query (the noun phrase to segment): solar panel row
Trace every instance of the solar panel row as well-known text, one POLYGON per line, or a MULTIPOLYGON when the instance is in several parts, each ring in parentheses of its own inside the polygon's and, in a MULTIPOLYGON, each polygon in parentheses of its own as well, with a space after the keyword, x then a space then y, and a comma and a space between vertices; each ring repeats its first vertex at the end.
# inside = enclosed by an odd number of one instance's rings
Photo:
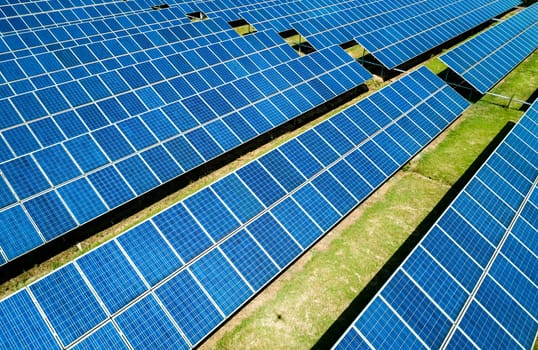
POLYGON ((336 345, 336 349, 438 348, 463 349, 480 348, 531 349, 538 327, 537 247, 538 219, 538 101, 527 112, 426 235, 420 243, 358 317, 336 345))
MULTIPOLYGON (((51 68, 38 72, 36 76, 49 78, 62 77, 62 83, 46 82, 44 87, 34 86, 30 73, 22 73, 22 59, 14 59, 11 68, 21 66, 21 78, 10 77, 12 90, 25 88, 24 92, 0 100, 5 117, 1 119, 0 162, 2 195, 0 201, 0 244, 4 260, 8 261, 118 206, 271 129, 288 121, 361 84, 372 76, 339 47, 328 48, 300 58, 274 31, 261 32, 244 37, 234 36, 227 39, 228 31, 220 31, 213 35, 203 35, 204 41, 182 40, 172 26, 169 32, 159 30, 130 38, 124 37, 122 55, 107 54, 84 45, 35 56, 43 64, 54 56, 57 70, 51 68), (83 47, 95 55, 77 55, 77 48, 83 47), (95 64, 100 64, 100 70, 88 72, 95 64)), ((100 42, 110 52, 117 52, 117 38, 100 42)), ((205 23, 206 30, 214 27, 205 23)), ((23 66, 30 70, 34 65, 23 66)))
MULTIPOLYGON (((267 7, 285 3, 296 3, 303 0, 280 0, 258 1, 247 0, 241 1, 218 0, 214 0, 209 2, 196 2, 196 4, 202 12, 206 13, 210 17, 220 17, 229 22, 243 19, 241 13, 247 11, 266 8, 267 7)), ((315 6, 321 7, 325 6, 326 0, 309 0, 308 2, 315 6)))
MULTIPOLYGON (((318 31, 330 31, 344 25, 344 23, 350 24, 358 20, 367 23, 372 22, 377 28, 382 25, 390 25, 389 19, 399 18, 401 13, 405 13, 404 9, 412 8, 425 0, 408 0, 388 1, 380 0, 368 2, 357 0, 340 2, 328 2, 323 6, 315 6, 301 1, 297 3, 279 4, 249 11, 242 12, 241 15, 251 24, 258 28, 268 29, 270 28, 281 31, 296 29, 303 35, 318 31), (310 27, 310 23, 314 23, 314 27, 310 27)), ((332 41, 331 45, 343 43, 352 40, 355 35, 348 35, 332 41)), ((338 29, 334 35, 341 35, 338 29)))
POLYGON ((153 4, 148 1, 129 2, 125 1, 103 2, 98 2, 91 4, 79 2, 80 3, 63 3, 59 1, 45 1, 34 1, 11 4, 0 5, 0 12, 3 16, 0 20, 0 33, 5 34, 15 32, 22 32, 29 31, 45 27, 76 22, 80 22, 113 16, 121 15, 126 13, 138 11, 146 11, 150 9, 153 4))
MULTIPOLYGON (((164 67, 158 66, 158 62, 175 60, 174 54, 187 55, 184 51, 199 49, 197 53, 202 54, 199 48, 231 39, 237 39, 232 44, 239 45, 247 45, 247 49, 252 50, 248 44, 248 40, 243 39, 225 23, 218 21, 204 21, 202 25, 195 25, 190 23, 177 25, 170 25, 166 28, 137 33, 125 33, 115 38, 106 39, 98 38, 91 44, 78 44, 68 48, 56 47, 31 57, 13 58, 8 60, 1 66, 0 71, 6 82, 0 85, 2 91, 1 100, 33 91, 37 91, 63 84, 90 76, 94 76, 125 68, 134 66, 149 79, 148 75, 157 73, 147 71, 141 64, 147 62, 157 66, 153 69, 166 72, 164 67)), ((46 108, 49 113, 55 113, 88 101, 82 101, 70 100, 71 105, 61 104, 53 110, 46 108)), ((206 65, 213 65, 232 58, 231 54, 225 57, 214 58, 206 65)), ((25 119, 35 119, 43 116, 45 111, 41 114, 29 115, 21 115, 25 119)), ((47 107, 47 98, 42 98, 41 103, 47 107)), ((163 79, 157 75, 150 83, 163 79)), ((4 122, 2 128, 15 124, 4 122)), ((11 102, 18 108, 17 101, 12 98, 11 102)), ((275 39, 280 44, 285 43, 280 39, 275 39)), ((110 77, 107 81, 115 80, 110 77)), ((128 77, 122 76, 126 81, 128 77)), ((221 47, 221 51, 227 51, 221 47)), ((67 92, 61 91, 68 96, 67 92)), ((24 112, 19 109, 20 114, 24 112)))
POLYGON ((240 14, 244 19, 258 30, 274 29, 278 32, 283 32, 293 28, 292 23, 297 22, 305 18, 322 16, 328 13, 339 11, 347 10, 351 7, 356 6, 359 2, 356 0, 347 0, 339 2, 328 1, 322 5, 314 2, 297 1, 286 3, 279 3, 258 9, 242 12, 240 14))
POLYGON ((481 93, 485 93, 490 89, 515 67, 538 47, 538 4, 525 9, 472 39, 442 55, 440 59, 461 76, 481 93))
POLYGON ((188 348, 197 344, 327 231, 453 121, 469 104, 426 68, 421 68, 393 83, 195 194, 0 302, 0 348, 25 346, 33 348, 55 348, 74 345, 78 349, 90 348, 93 344, 108 344, 115 348, 125 347, 126 342, 135 348, 188 348))
POLYGON ((336 44, 346 42, 354 39, 386 67, 394 68, 423 53, 453 38, 502 13, 519 4, 519 0, 498 0, 494 1, 482 0, 475 1, 467 0, 451 1, 444 0, 440 1, 419 1, 405 5, 394 6, 381 2, 360 6, 360 11, 344 11, 304 20, 292 25, 301 34, 315 47, 323 47, 330 44, 336 44))
MULTIPOLYGON (((108 39, 137 34, 143 32, 185 24, 190 22, 186 17, 182 18, 182 10, 176 6, 158 11, 150 11, 127 14, 103 19, 44 28, 22 33, 7 34, 0 37, 0 58, 3 62, 11 59, 37 55, 46 52, 54 51, 84 44, 91 44, 108 39)), ((231 29, 224 20, 215 19, 208 21, 192 22, 190 27, 185 25, 182 29, 188 33, 184 35, 185 39, 198 37, 200 29, 207 33, 216 32, 215 28, 208 30, 202 27, 209 25, 218 26, 222 29, 231 29)))

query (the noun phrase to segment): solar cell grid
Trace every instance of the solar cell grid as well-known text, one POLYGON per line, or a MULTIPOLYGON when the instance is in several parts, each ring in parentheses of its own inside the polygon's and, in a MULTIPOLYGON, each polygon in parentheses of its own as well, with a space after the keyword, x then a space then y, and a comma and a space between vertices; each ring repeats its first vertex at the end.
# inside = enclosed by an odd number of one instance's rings
POLYGON ((531 348, 538 328, 535 303, 538 294, 536 269, 537 259, 533 250, 537 227, 536 207, 533 201, 537 194, 538 168, 538 154, 535 149, 529 151, 529 145, 536 143, 537 135, 525 131, 538 125, 536 120, 538 103, 534 104, 506 137, 413 251, 357 318, 335 346, 338 350, 346 347, 351 337, 357 337, 377 348, 384 348, 381 339, 393 343, 400 340, 401 334, 412 332, 412 338, 434 348, 463 348, 472 344, 479 348, 499 347, 508 348, 531 348), (372 322, 372 315, 383 302, 397 317, 381 317, 372 322), (531 168, 518 175, 518 181, 511 181, 511 175, 525 167, 531 168), (431 307, 429 302, 417 301, 425 295, 436 305, 431 307), (507 148, 512 149, 507 162, 502 155, 507 148), (407 276, 408 285, 401 285, 402 276, 407 276), (406 311, 405 306, 412 306, 412 312, 406 311))
POLYGON ((333 12, 349 8, 349 7, 357 4, 358 0, 348 0, 336 3, 332 1, 328 1, 320 6, 320 4, 313 2, 295 1, 282 4, 278 3, 261 8, 243 12, 240 12, 240 15, 258 30, 274 29, 277 33, 292 29, 292 23, 299 21, 305 18, 322 16, 328 12, 333 12))
MULTIPOLYGON (((12 190, 23 202, 54 184, 62 201, 56 200, 58 212, 63 214, 51 219, 55 224, 55 232, 47 232, 50 222, 39 223, 51 216, 41 211, 29 211, 30 215, 40 215, 35 221, 46 241, 68 231, 78 225, 86 222, 146 191, 181 174, 253 137, 303 113, 284 96, 289 92, 301 97, 298 87, 317 81, 324 87, 317 77, 287 82, 284 91, 272 91, 273 96, 247 91, 252 85, 254 75, 246 73, 225 84, 220 80, 208 84, 201 76, 195 79, 204 84, 197 93, 183 75, 174 68, 174 77, 169 74, 160 81, 153 81, 142 77, 148 68, 142 63, 127 62, 127 66, 73 82, 64 83, 58 87, 75 108, 43 117, 29 125, 33 131, 34 125, 46 123, 57 131, 57 139, 38 145, 32 133, 24 123, 18 127, 9 126, 3 133, 7 139, 13 130, 23 130, 28 138, 18 137, 21 146, 13 142, 16 153, 33 152, 29 156, 20 157, 0 165, 7 181, 15 183, 12 190), (48 178, 48 160, 53 152, 62 155, 66 160, 65 166, 68 171, 52 170, 48 181, 41 176, 43 170, 48 178), (158 86, 165 86, 177 95, 186 94, 192 96, 179 101, 167 102, 155 92, 158 86), (18 181, 18 171, 35 174, 29 182, 18 181), (237 118, 232 124, 227 115, 239 112, 247 124, 238 123, 237 118), (247 93, 240 103, 243 107, 237 109, 234 105, 240 96, 239 88, 247 93), (83 191, 77 203, 76 191, 83 191), (205 108, 200 110, 201 101, 205 101, 205 108), (248 132, 248 127, 254 127, 255 133, 248 132), (93 97, 99 99, 88 104, 93 97), (142 172, 136 176, 135 169, 142 172), (191 88, 187 92, 182 86, 191 88), (188 111, 191 106, 197 110, 188 111), (61 233, 61 227, 68 229, 61 233)), ((313 59, 303 62, 275 32, 261 32, 244 38, 240 37, 200 47, 214 52, 232 44, 243 57, 252 57, 258 53, 253 47, 259 43, 271 43, 272 47, 263 50, 279 52, 280 67, 291 61, 306 70, 309 62, 336 57, 333 53, 340 48, 331 48, 320 51, 313 59)), ((346 61, 340 59, 325 75, 335 80, 330 74, 344 66, 357 72, 353 86, 362 82, 370 75, 348 56, 346 61)), ((198 49, 191 49, 165 58, 151 59, 146 63, 165 62, 173 63, 186 52, 196 53, 198 49)), ((238 57, 226 56, 228 61, 214 64, 202 63, 209 69, 224 68, 238 57)), ((256 74, 262 77, 274 68, 266 69, 255 67, 256 74)), ((319 97, 316 106, 327 100, 319 97)), ((29 96, 38 101, 31 92, 22 96, 29 96)), ((49 194, 42 192, 43 202, 49 194)), ((12 203, 6 198, 6 206, 12 203)), ((26 117, 32 119, 33 113, 26 117)))
POLYGON ((167 314, 163 310, 153 295, 151 294, 146 297, 132 306, 117 317, 115 321, 133 348, 154 348, 161 347, 179 349, 189 349, 189 346, 180 333, 178 329, 167 314))
MULTIPOLYGON (((53 67, 48 67, 46 72, 29 72, 13 77, 11 72, 18 67, 22 59, 16 58, 6 61, 6 67, 10 67, 9 70, 3 72, 9 82, 5 83, 4 99, 22 91, 15 90, 7 91, 16 84, 27 83, 24 92, 36 91, 37 96, 50 113, 56 113, 70 106, 61 93, 66 96, 71 106, 77 106, 76 100, 70 99, 66 89, 62 89, 62 85, 58 87, 51 86, 55 83, 51 80, 45 85, 31 85, 36 78, 54 76, 60 73, 66 73, 66 78, 55 82, 64 84, 75 78, 81 78, 78 72, 92 62, 101 62, 105 64, 114 63, 114 67, 96 72, 114 93, 120 93, 126 91, 121 84, 126 87, 125 82, 117 75, 116 70, 131 87, 136 87, 137 81, 154 83, 163 79, 158 79, 161 72, 173 69, 165 56, 171 54, 165 49, 171 49, 178 52, 187 49, 174 44, 185 44, 177 36, 166 41, 154 40, 153 46, 144 48, 136 44, 124 47, 127 42, 120 43, 119 39, 109 39, 102 41, 100 46, 89 45, 85 46, 78 46, 72 49, 83 47, 94 52, 100 52, 101 54, 84 62, 76 61, 71 64, 59 55, 69 53, 75 58, 70 49, 38 54, 34 57, 42 63, 52 60, 58 63, 53 67), (132 57, 145 52, 157 53, 151 56, 145 55, 133 62, 132 57), (57 99, 57 103, 50 103, 52 97, 57 99), (118 70, 122 66, 129 68, 118 70), (137 70, 133 69, 133 65, 137 66, 137 70), (140 77, 140 72, 144 77, 140 77)), ((23 117, 33 119, 43 114, 42 108, 33 95, 29 93, 12 101, 16 107, 24 108, 23 117)), ((237 36, 231 34, 216 40, 226 40, 237 36)), ((152 33, 159 34, 157 30, 144 34, 148 35, 152 33)), ((3 102, 6 108, 11 108, 7 103, 3 102)), ((91 102, 88 100, 79 102, 91 102)), ((228 33, 226 30, 221 33, 228 33)))
POLYGON ((454 2, 434 2, 420 1, 388 4, 384 2, 354 5, 356 11, 345 10, 332 12, 321 16, 304 19, 292 24, 295 29, 304 36, 315 47, 321 47, 349 41, 355 39, 386 67, 391 68, 396 67, 436 46, 517 5, 519 1, 505 0, 472 2, 463 0, 454 2), (329 27, 324 23, 330 23, 329 27))
POLYGON ((490 89, 526 57, 538 47, 538 22, 537 18, 538 6, 534 5, 523 10, 461 45, 442 55, 440 59, 461 76, 481 93, 485 93, 490 89))
MULTIPOLYGON (((255 1, 249 0, 240 2, 236 1, 232 3, 219 0, 215 0, 206 5, 206 2, 196 3, 199 8, 210 16, 220 17, 228 21, 233 21, 242 19, 241 12, 257 9, 264 9, 264 8, 285 3, 293 3, 298 0, 272 1, 255 1)), ((314 3, 319 7, 324 5, 322 1, 310 1, 310 3, 314 3)))
POLYGON ((33 30, 48 26, 76 22, 82 22, 91 19, 105 18, 109 16, 121 15, 126 12, 142 11, 151 8, 152 4, 149 2, 136 3, 124 2, 107 2, 91 4, 61 4, 57 2, 39 1, 29 3, 37 6, 30 6, 24 3, 14 5, 0 5, 0 10, 4 13, 5 17, 0 20, 0 29, 3 34, 14 32, 21 32, 33 30))
POLYGON ((118 331, 110 321, 104 326, 100 328, 82 341, 76 344, 72 349, 83 350, 88 350, 97 348, 101 347, 119 349, 125 350, 129 349, 122 339, 118 331))
MULTIPOLYGON (((415 123, 408 109, 385 123, 350 146, 342 148, 331 140, 327 140, 325 151, 300 136, 241 169, 234 174, 205 188, 116 238, 104 248, 98 248, 60 270, 31 285, 28 290, 40 292, 36 299, 45 306, 45 314, 55 317, 60 311, 53 309, 58 296, 76 279, 82 279, 77 287, 84 299, 100 301, 96 303, 89 302, 77 312, 82 314, 81 322, 62 331, 64 342, 71 344, 89 342, 91 337, 109 336, 114 341, 114 332, 107 326, 108 318, 101 315, 104 305, 117 310, 109 316, 132 346, 153 346, 159 337, 166 337, 171 347, 194 346, 227 317, 234 312, 271 279, 299 255, 391 174, 383 174, 375 185, 357 190, 356 184, 346 183, 347 173, 370 181, 370 177, 364 170, 362 159, 354 157, 368 140, 384 132, 398 121, 405 119, 415 123), (121 277, 142 280, 144 284, 134 283, 130 289, 124 289, 129 283, 117 283, 115 298, 102 293, 103 287, 111 281, 95 279, 96 271, 84 272, 99 255, 109 257, 118 270, 135 270, 136 274, 129 273, 121 277), (283 178, 270 165, 275 163, 295 167, 304 177, 301 182, 290 182, 283 188, 279 183, 283 178), (240 211, 241 203, 254 201, 264 204, 251 220, 247 218, 253 214, 240 211), (70 277, 52 295, 44 288, 68 272, 70 277), (146 288, 132 303, 121 308, 116 302, 120 300, 128 300, 141 291, 146 288), (304 169, 299 162, 309 159, 310 166, 304 169), (189 301, 181 302, 187 295, 182 293, 195 293, 189 301), (187 217, 191 217, 189 226, 182 227, 178 222, 185 223, 187 217), (237 199, 226 192, 243 193, 237 199), (184 254, 194 248, 196 254, 184 254), (256 186, 261 182, 266 182, 264 187, 256 186)), ((451 121, 464 110, 451 97, 457 99, 457 94, 447 85, 431 88, 428 99, 439 96, 452 114, 446 118, 451 121)), ((341 133, 344 140, 348 139, 346 129, 339 129, 329 120, 308 132, 319 142, 325 142, 322 137, 330 138, 336 132, 341 133)), ((367 117, 358 107, 346 110, 346 117, 352 122, 367 117)), ((413 80, 423 77, 437 81, 437 77, 423 67, 409 75, 413 80)), ((387 155, 394 156, 402 150, 386 149, 387 155)), ((380 142, 380 151, 385 152, 385 142, 380 142)), ((385 88, 376 93, 384 94, 390 90, 385 88)), ((60 323, 52 321, 53 327, 60 327, 60 323)), ((431 139, 419 144, 424 147, 431 139)), ((2 300, 0 307, 9 304, 2 300)))

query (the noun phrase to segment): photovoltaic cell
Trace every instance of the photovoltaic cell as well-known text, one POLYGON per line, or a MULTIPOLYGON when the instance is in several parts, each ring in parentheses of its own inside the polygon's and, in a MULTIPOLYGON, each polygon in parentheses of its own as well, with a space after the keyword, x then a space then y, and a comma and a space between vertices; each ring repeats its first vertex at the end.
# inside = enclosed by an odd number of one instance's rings
POLYGON ((25 207, 30 216, 34 217, 34 222, 40 231, 47 240, 51 240, 66 231, 75 227, 76 223, 74 219, 67 209, 62 201, 55 191, 45 193, 26 202, 25 207))
POLYGON ((91 284, 109 311, 113 313, 117 311, 126 304, 142 293, 146 288, 134 269, 114 241, 104 245, 102 249, 96 250, 78 260, 77 264, 91 284))
POLYGON ((113 323, 107 323, 106 325, 100 328, 75 346, 74 349, 79 350, 103 349, 110 348, 126 350, 128 349, 127 345, 126 345, 118 332, 112 324, 113 323))
POLYGON ((39 313, 38 309, 33 303, 27 291, 23 290, 15 294, 0 305, 2 325, 0 332, 0 346, 3 348, 18 348, 20 339, 19 335, 24 333, 31 332, 32 336, 28 337, 27 346, 36 349, 61 349, 55 340, 52 333, 39 313))
MULTIPOLYGON (((355 40, 385 66, 392 69, 471 29, 519 4, 516 0, 485 1, 473 2, 464 1, 439 1, 434 4, 427 1, 395 1, 391 2, 379 1, 365 3, 361 2, 348 2, 339 7, 333 6, 322 12, 299 17, 289 24, 287 29, 294 29, 316 48, 321 48, 329 45, 340 44, 355 40)), ((249 18, 254 26, 259 25, 277 28, 278 19, 295 11, 287 7, 264 19, 249 18)), ((246 12, 245 16, 255 13, 267 13, 264 8, 246 12)))
POLYGON ((245 301, 253 292, 241 278, 229 262, 225 258, 219 250, 212 250, 209 254, 198 260, 189 268, 194 275, 206 289, 226 316, 230 315, 235 309, 245 301))
POLYGON ((377 348, 386 348, 384 341, 400 344, 402 334, 412 332, 412 339, 433 348, 459 349, 475 347, 531 348, 538 328, 536 305, 538 298, 536 259, 534 248, 538 222, 533 199, 537 194, 538 168, 538 153, 529 151, 529 144, 535 144, 538 135, 521 131, 527 125, 538 126, 538 103, 534 103, 441 216, 419 244, 396 271, 336 344, 335 349, 345 349, 351 336, 357 336, 377 348), (379 317, 372 322, 372 314, 379 311, 381 305, 386 305, 395 315, 379 317), (526 178, 511 182, 511 174, 521 169, 526 178), (506 161, 506 157, 520 160, 516 162, 506 161))
POLYGON ((33 284, 30 290, 34 296, 58 335, 64 345, 69 344, 88 331, 106 318, 106 314, 74 265, 70 264, 60 269, 54 274, 46 277, 33 284))
POLYGON ((350 57, 342 56, 342 49, 336 46, 320 50, 312 57, 301 57, 273 30, 240 37, 223 19, 213 18, 195 23, 180 19, 191 5, 175 4, 168 9, 153 12, 121 13, 120 17, 95 20, 94 8, 82 22, 69 23, 69 30, 63 29, 64 24, 37 26, 36 33, 11 33, 16 28, 9 28, 7 38, 0 38, 0 50, 6 48, 6 54, 0 56, 4 68, 0 68, 0 107, 7 115, 0 123, 0 166, 7 182, 24 205, 32 196, 56 189, 76 219, 76 226, 49 224, 59 228, 54 234, 38 231, 46 240, 26 250, 30 250, 87 222, 225 153, 258 136, 323 104, 327 99, 359 85, 372 76, 350 57), (343 57, 316 76, 309 73, 309 66, 335 57, 343 57), (341 69, 353 76, 344 90, 335 82, 341 69), (303 88, 311 84, 324 88, 326 99, 307 91, 303 88), (79 191, 84 207, 75 203, 72 193, 74 186, 79 191), (49 160, 56 155, 64 160, 57 166, 49 160), (279 77, 280 90, 271 84, 271 77, 276 85, 279 77), (98 205, 86 202, 91 197, 98 205), (34 175, 21 177, 21 173, 34 175))
POLYGON ((188 271, 183 271, 172 279, 156 290, 156 294, 191 343, 194 344, 198 342, 223 319, 223 316, 209 298, 195 281, 188 271))
POLYGON ((122 332, 126 337, 130 344, 136 349, 144 349, 160 347, 179 349, 188 349, 189 347, 184 339, 152 295, 149 295, 132 306, 115 319, 122 332))
POLYGON ((536 38, 538 33, 538 6, 534 5, 523 10, 461 45, 440 56, 440 59, 476 89, 483 94, 489 90, 507 74, 538 47, 538 42, 536 38))
POLYGON ((152 220, 159 230, 186 263, 198 255, 212 245, 213 241, 208 235, 189 213, 182 204, 178 204, 155 216, 152 220))
MULTIPOLYGON (((374 115, 368 116, 360 109, 363 100, 342 112, 356 128, 348 135, 346 129, 331 121, 339 115, 325 121, 329 126, 317 126, 239 169, 234 173, 208 186, 117 237, 105 246, 99 247, 68 265, 91 293, 85 297, 98 298, 108 311, 102 318, 91 308, 91 322, 82 317, 84 328, 64 335, 66 346, 84 343, 107 324, 106 317, 111 318, 132 347, 153 347, 164 336, 171 347, 195 346, 258 291, 307 249, 350 210, 365 199, 376 187, 388 179, 392 173, 370 172, 377 165, 364 156, 355 156, 363 146, 397 122, 409 119, 418 126, 429 122, 426 116, 417 121, 409 111, 418 107, 410 103, 407 110, 392 119, 374 115), (359 139, 356 133, 359 119, 370 118, 386 122, 359 139), (100 269, 98 261, 110 257, 110 266, 100 269), (125 271, 113 287, 107 288, 121 271, 125 271), (330 134, 340 139, 333 149, 332 142, 330 134), (284 177, 289 168, 290 180, 284 177)), ((467 104, 455 102, 457 94, 425 68, 420 68, 405 77, 414 81, 426 78, 436 82, 428 85, 430 93, 425 100, 438 97, 452 114, 446 118, 444 128, 462 112, 467 104)), ((422 344, 415 339, 401 333, 405 344, 422 344)), ((408 159, 400 158, 393 171, 404 165, 408 159)), ((417 141, 422 148, 432 139, 417 141)), ((385 94, 390 90, 384 87, 375 94, 385 94)), ((40 303, 48 289, 37 298, 40 303)), ((382 142, 377 151, 385 152, 382 142)), ((36 288, 37 282, 28 287, 32 291, 36 288)), ((386 310, 398 316, 386 305, 386 310)), ((384 113, 379 109, 371 113, 384 113)), ((47 308, 45 314, 53 312, 47 308)), ((438 341, 431 335, 432 342, 438 341)))
POLYGON ((127 233, 118 238, 118 242, 127 253, 134 264, 144 277, 144 278, 150 285, 154 285, 160 281, 182 265, 181 261, 173 252, 166 242, 150 222, 145 222, 132 229, 127 233))
MULTIPOLYGON (((278 272, 278 268, 269 258, 256 243, 252 237, 247 232, 243 230, 232 237, 221 245, 222 251, 230 260, 238 270, 255 290, 259 290, 263 286, 278 272)), ((278 241, 278 237, 272 237, 273 241, 278 241)), ((263 240, 258 240, 259 243, 263 245, 263 240)), ((286 247, 285 249, 291 251, 293 250, 286 247)))
POLYGON ((0 213, 0 244, 2 244, 3 250, 9 260, 18 256, 23 252, 30 249, 33 246, 39 245, 43 240, 34 227, 24 210, 20 207, 12 207, 6 210, 5 210, 0 213))

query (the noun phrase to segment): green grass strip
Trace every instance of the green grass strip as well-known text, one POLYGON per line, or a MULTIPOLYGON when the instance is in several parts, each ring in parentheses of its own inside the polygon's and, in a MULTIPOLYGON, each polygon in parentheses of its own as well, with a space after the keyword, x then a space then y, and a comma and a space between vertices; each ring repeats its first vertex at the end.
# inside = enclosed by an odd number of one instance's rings
MULTIPOLYGON (((325 347, 331 344, 317 344, 350 304, 359 305, 368 302, 361 292, 411 235, 418 231, 421 223, 476 159, 508 123, 517 121, 523 113, 519 104, 512 102, 507 109, 507 100, 486 95, 467 110, 453 126, 373 195, 334 229, 214 335, 200 348, 233 349, 243 348, 254 349, 308 349, 316 346, 325 347)), ((526 100, 533 94, 538 84, 538 54, 534 53, 491 92, 526 100)))

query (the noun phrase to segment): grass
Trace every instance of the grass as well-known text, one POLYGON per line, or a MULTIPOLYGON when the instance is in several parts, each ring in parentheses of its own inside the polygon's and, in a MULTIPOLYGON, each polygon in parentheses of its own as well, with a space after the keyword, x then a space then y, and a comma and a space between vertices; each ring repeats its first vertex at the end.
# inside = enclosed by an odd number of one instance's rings
MULTIPOLYGON (((503 104, 496 103, 490 96, 486 96, 467 110, 461 118, 441 136, 442 141, 435 142, 431 145, 320 241, 200 347, 204 349, 233 349, 238 348, 261 349, 308 349, 314 346, 387 262, 416 230, 419 225, 500 131, 510 122, 517 121, 523 113, 515 103, 508 108, 503 104)), ((524 100, 530 97, 538 84, 536 70, 538 66, 538 54, 536 53, 522 64, 494 89, 494 93, 509 95, 513 94, 524 100)), ((324 348, 331 344, 317 344, 324 348)), ((439 63, 430 61, 434 66, 439 63)))
MULTIPOLYGON (((136 214, 123 220, 79 243, 80 249, 76 246, 70 247, 63 252, 44 262, 35 266, 14 278, 0 285, 0 299, 30 284, 45 275, 61 267, 87 252, 103 244, 136 225, 160 212, 199 190, 205 187, 282 144, 302 132, 321 122, 360 99, 364 98, 364 94, 344 104, 324 115, 312 121, 293 131, 289 132, 274 139, 270 142, 242 156, 221 168, 205 176, 195 180, 187 186, 176 191, 165 198, 145 208, 136 214)), ((370 89, 379 87, 386 84, 372 81, 367 83, 370 89)))
POLYGON ((361 45, 357 44, 346 49, 346 52, 352 56, 353 58, 358 59, 363 57, 369 54, 361 45))
POLYGON ((249 24, 245 24, 247 25, 243 25, 235 27, 233 28, 241 35, 245 35, 256 32, 256 29, 252 26, 249 24))
POLYGON ((361 212, 353 214, 282 276, 275 287, 271 286, 267 292, 269 296, 259 296, 266 301, 254 310, 245 310, 246 317, 216 342, 210 341, 201 348, 233 349, 238 348, 261 349, 303 349, 310 348, 333 322, 347 305, 373 277, 384 262, 386 256, 390 256, 406 238, 406 230, 401 230, 402 226, 408 229, 418 224, 445 191, 445 187, 414 174, 406 174, 385 185, 391 190, 384 195, 378 193, 361 207, 361 212), (397 214, 398 220, 387 222, 380 220, 380 212, 386 216, 391 213, 397 214), (385 239, 379 240, 379 230, 386 232, 385 239), (423 200, 416 194, 422 192, 428 200, 423 200), (396 189, 392 188, 395 182, 402 184, 396 189), (355 215, 361 219, 354 222, 355 215), (408 201, 409 197, 417 200, 408 201), (328 247, 326 240, 331 241, 328 247))
POLYGON ((438 57, 434 57, 424 64, 430 69, 430 70, 436 74, 439 74, 444 71, 447 67, 438 57))
MULTIPOLYGON (((498 132, 510 121, 516 121, 522 114, 519 103, 513 102, 507 108, 507 101, 487 95, 476 103, 465 113, 460 122, 445 133, 443 141, 432 145, 394 177, 336 227, 209 339, 202 347, 224 349, 248 347, 252 349, 309 348, 313 346, 398 249, 498 132)), ((282 136, 183 188, 137 214, 82 242, 80 251, 76 246, 0 286, 0 299, 71 261, 85 252, 113 238, 131 227, 233 171, 342 109, 345 105, 295 131, 282 136)), ((525 101, 538 85, 538 54, 535 53, 493 91, 525 101)), ((444 69, 444 65, 436 57, 426 64, 437 74, 444 69)), ((366 83, 372 92, 387 84, 372 80, 366 83)), ((346 105, 353 103, 363 95, 346 105)))

